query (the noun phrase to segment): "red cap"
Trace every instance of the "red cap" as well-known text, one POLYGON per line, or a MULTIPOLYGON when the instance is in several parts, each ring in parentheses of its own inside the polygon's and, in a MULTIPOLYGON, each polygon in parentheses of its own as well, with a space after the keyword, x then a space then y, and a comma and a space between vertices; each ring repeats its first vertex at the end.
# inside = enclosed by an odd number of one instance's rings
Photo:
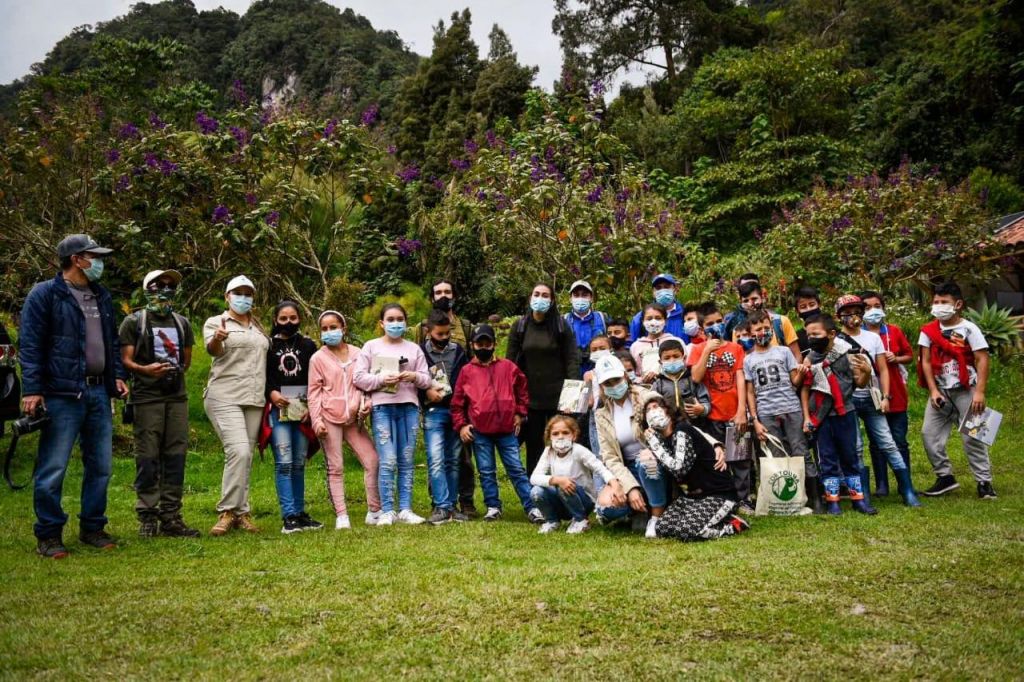
POLYGON ((843 309, 847 307, 854 306, 864 307, 863 301, 858 295, 848 294, 838 298, 835 304, 835 311, 837 314, 843 309))

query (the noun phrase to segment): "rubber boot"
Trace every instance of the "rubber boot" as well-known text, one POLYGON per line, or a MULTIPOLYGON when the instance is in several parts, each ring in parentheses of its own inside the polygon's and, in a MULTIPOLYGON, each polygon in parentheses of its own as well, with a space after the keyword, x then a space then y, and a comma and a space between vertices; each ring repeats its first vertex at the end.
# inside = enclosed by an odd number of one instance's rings
POLYGON ((902 469, 894 471, 897 482, 899 492, 903 499, 906 506, 916 508, 922 506, 913 487, 912 481, 909 469, 902 469))
POLYGON ((872 464, 875 474, 875 496, 881 497, 885 497, 889 495, 889 486, 888 479, 887 462, 884 455, 872 448, 870 454, 872 464))
POLYGON ((827 506, 827 513, 830 515, 840 515, 842 512, 839 502, 839 495, 840 479, 837 477, 827 477, 822 480, 827 506))
POLYGON ((807 476, 805 479, 805 487, 808 498, 808 502, 815 515, 820 515, 826 513, 822 502, 822 495, 819 489, 819 480, 817 476, 807 476))
POLYGON ((850 490, 853 510, 866 515, 874 515, 878 513, 876 509, 872 507, 868 498, 864 490, 864 480, 869 474, 866 466, 859 476, 847 476, 847 485, 850 490))
POLYGON ((871 486, 871 469, 868 465, 863 465, 859 479, 860 481, 860 486, 857 492, 861 495, 856 497, 852 494, 853 491, 851 490, 851 499, 856 499, 861 496, 870 508, 871 486))

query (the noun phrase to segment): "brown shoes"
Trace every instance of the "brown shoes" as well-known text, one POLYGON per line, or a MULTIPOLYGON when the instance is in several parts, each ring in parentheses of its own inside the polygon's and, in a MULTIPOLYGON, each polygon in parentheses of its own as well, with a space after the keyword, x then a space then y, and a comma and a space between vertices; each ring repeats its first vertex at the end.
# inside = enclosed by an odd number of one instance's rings
POLYGON ((259 528, 254 523, 249 512, 245 513, 236 515, 235 520, 236 527, 247 532, 254 533, 259 533, 259 528))
POLYGON ((210 531, 210 536, 222 536, 228 533, 236 524, 236 519, 235 514, 231 511, 225 511, 220 513, 217 523, 212 528, 210 531))

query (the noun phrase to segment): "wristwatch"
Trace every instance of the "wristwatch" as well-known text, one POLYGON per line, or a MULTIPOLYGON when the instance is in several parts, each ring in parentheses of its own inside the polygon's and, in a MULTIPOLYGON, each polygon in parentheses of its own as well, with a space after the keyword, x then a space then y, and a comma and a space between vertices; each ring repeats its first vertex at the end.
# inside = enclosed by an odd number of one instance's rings
POLYGON ((891 400, 893 396, 890 394, 886 394, 882 396, 884 398, 882 399, 891 400))

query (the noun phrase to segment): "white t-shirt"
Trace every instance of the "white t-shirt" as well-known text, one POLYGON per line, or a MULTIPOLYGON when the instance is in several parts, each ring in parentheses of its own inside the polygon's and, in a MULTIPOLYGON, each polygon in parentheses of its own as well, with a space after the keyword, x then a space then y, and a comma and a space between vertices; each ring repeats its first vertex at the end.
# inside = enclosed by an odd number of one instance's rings
MULTIPOLYGON (((983 334, 977 325, 968 320, 961 318, 957 323, 948 326, 940 322, 939 328, 943 336, 955 345, 967 345, 972 351, 985 350, 989 347, 983 334)), ((935 377, 936 385, 942 389, 948 389, 961 388, 959 377, 959 363, 955 360, 949 360, 943 366, 939 374, 935 377)), ((977 371, 972 367, 968 367, 968 373, 970 386, 975 386, 977 382, 977 371)), ((918 345, 925 347, 931 347, 931 341, 923 331, 919 336, 918 345)))
MULTIPOLYGON (((879 355, 884 355, 886 351, 885 346, 879 334, 869 330, 861 329, 857 335, 852 335, 847 332, 846 335, 859 345, 872 361, 872 372, 874 381, 877 382, 878 378, 877 369, 875 365, 876 359, 879 355)), ((854 393, 854 398, 870 398, 870 390, 869 385, 861 388, 855 388, 854 393)))
POLYGON ((635 459, 639 452, 643 449, 643 445, 636 440, 632 422, 633 413, 634 411, 632 401, 627 398, 622 405, 613 402, 611 406, 613 421, 615 429, 616 438, 619 443, 624 461, 635 459))
POLYGON ((615 478, 610 470, 589 450, 581 445, 575 443, 572 450, 564 456, 560 456, 549 447, 545 449, 530 479, 531 484, 537 486, 549 486, 551 477, 557 476, 570 478, 579 486, 583 487, 589 494, 591 498, 595 498, 595 486, 593 477, 598 474, 606 484, 615 478))

